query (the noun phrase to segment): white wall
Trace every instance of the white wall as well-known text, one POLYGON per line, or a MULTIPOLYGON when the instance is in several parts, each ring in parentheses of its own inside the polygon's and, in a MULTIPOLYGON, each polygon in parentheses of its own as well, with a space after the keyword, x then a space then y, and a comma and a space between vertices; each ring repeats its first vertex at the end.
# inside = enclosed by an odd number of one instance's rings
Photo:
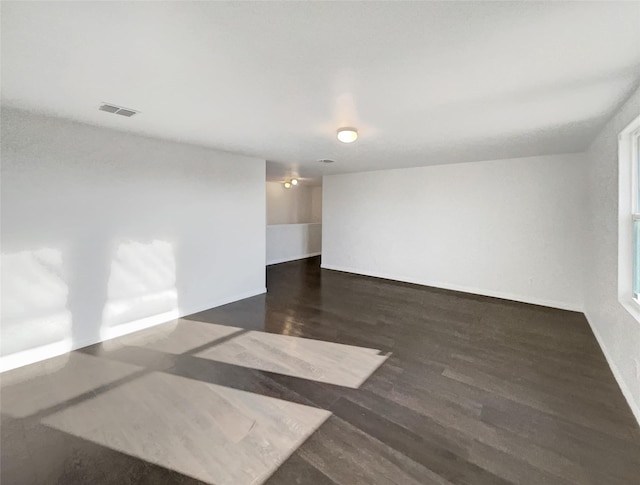
POLYGON ((265 291, 265 161, 232 155, 203 148, 151 139, 8 109, 2 109, 2 367, 7 368, 43 358, 133 330, 265 291))
POLYGON ((267 206, 267 224, 290 224, 316 222, 312 220, 312 187, 303 186, 299 185, 286 190, 281 182, 267 182, 266 186, 267 206))
POLYGON ((267 265, 275 264, 319 255, 321 253, 322 231, 322 225, 319 223, 303 223, 301 224, 289 224, 271 225, 267 226, 266 236, 267 254, 267 265))
POLYGON ((310 222, 317 223, 322 223, 322 186, 312 186, 311 189, 311 218, 310 222))
POLYGON ((582 309, 582 274, 586 196, 584 157, 577 155, 557 155, 529 158, 469 163, 329 176, 323 178, 323 267, 563 308, 582 309))
POLYGON ((640 418, 640 324, 623 307, 618 300, 618 134, 635 118, 640 114, 640 90, 638 90, 617 113, 600 133, 587 152, 585 162, 588 166, 588 189, 590 197, 588 215, 585 219, 589 232, 587 251, 587 268, 585 282, 585 313, 617 379, 639 422, 640 418))
POLYGON ((266 259, 268 265, 319 255, 321 251, 322 187, 299 185, 286 190, 281 182, 266 182, 267 204, 266 259))

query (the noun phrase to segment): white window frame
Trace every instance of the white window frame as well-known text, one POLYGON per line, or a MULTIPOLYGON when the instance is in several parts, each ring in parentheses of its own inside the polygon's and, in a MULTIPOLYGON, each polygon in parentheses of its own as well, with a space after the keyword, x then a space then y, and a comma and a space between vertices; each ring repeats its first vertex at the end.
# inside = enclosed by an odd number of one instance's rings
POLYGON ((640 264, 640 261, 634 263, 636 249, 634 241, 634 220, 640 220, 640 208, 638 200, 638 189, 640 182, 639 178, 638 155, 640 148, 640 115, 619 134, 619 199, 618 230, 619 234, 618 255, 618 293, 620 304, 640 323, 640 302, 634 295, 634 264, 640 264))

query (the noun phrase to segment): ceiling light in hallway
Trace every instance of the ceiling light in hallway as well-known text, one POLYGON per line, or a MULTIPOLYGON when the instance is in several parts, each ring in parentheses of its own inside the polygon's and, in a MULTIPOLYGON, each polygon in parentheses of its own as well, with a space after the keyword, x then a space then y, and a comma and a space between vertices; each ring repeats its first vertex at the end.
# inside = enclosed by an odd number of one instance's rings
POLYGON ((357 140, 358 136, 358 131, 354 128, 340 128, 337 132, 337 139, 343 143, 351 143, 357 140))

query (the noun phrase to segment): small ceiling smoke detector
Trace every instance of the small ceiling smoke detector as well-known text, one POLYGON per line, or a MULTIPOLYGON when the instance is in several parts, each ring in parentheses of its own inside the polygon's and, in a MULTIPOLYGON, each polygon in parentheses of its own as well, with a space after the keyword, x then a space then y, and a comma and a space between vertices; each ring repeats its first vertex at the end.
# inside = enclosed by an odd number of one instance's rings
POLYGON ((337 130, 337 137, 339 141, 346 144, 351 143, 356 141, 358 137, 358 133, 356 128, 345 127, 337 130))
POLYGON ((336 161, 329 159, 321 159, 317 162, 327 164, 333 163, 336 161))
POLYGON ((99 110, 127 117, 132 117, 140 112, 129 108, 126 108, 108 103, 104 103, 99 106, 99 110))

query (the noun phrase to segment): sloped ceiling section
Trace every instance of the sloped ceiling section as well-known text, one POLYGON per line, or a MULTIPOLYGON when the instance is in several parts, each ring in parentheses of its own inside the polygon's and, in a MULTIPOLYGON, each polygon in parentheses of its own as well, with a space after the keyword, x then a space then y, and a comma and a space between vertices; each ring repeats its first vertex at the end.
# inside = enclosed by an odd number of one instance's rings
POLYGON ((101 2, 2 2, 2 104, 126 131, 202 145, 266 158, 272 179, 293 173, 302 176, 580 151, 640 81, 640 2, 101 2), (97 109, 103 101, 136 108, 142 113, 131 118, 110 115, 97 109), (334 135, 339 126, 357 126, 361 137, 354 145, 341 145, 334 135), (317 159, 336 159, 334 164, 320 164, 317 159))

